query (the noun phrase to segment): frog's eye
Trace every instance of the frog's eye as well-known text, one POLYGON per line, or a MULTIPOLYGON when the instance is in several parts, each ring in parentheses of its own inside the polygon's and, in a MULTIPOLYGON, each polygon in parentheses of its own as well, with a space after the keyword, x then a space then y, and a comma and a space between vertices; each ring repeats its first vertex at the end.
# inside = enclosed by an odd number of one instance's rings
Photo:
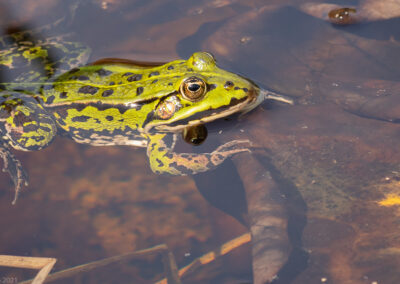
POLYGON ((207 90, 206 91, 206 86, 205 82, 201 79, 196 77, 189 77, 182 82, 180 86, 180 91, 184 98, 191 101, 197 101, 203 98, 207 90))

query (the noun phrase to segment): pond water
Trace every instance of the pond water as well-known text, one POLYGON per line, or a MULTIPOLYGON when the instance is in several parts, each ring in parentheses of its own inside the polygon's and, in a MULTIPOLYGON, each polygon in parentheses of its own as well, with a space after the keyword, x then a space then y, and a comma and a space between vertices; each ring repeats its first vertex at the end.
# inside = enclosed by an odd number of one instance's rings
MULTIPOLYGON (((261 86, 295 98, 295 105, 266 101, 249 113, 207 124, 208 137, 201 146, 191 146, 180 138, 176 146, 178 152, 210 152, 223 143, 236 139, 249 139, 253 144, 252 152, 238 154, 213 171, 191 176, 158 175, 152 172, 144 149, 126 146, 97 147, 79 144, 66 137, 57 137, 49 147, 35 152, 13 151, 29 175, 29 184, 21 193, 16 205, 11 205, 14 187, 8 174, 0 174, 0 229, 0 254, 57 258, 53 272, 166 243, 180 269, 205 254, 214 251, 206 263, 196 266, 173 283, 324 283, 398 283, 400 279, 400 154, 398 150, 400 113, 400 33, 398 28, 400 7, 392 1, 350 1, 345 4, 357 8, 354 25, 334 25, 328 21, 328 13, 337 6, 300 1, 263 1, 259 0, 191 1, 176 0, 158 1, 95 0, 69 3, 60 0, 18 1, 0 1, 0 32, 4 34, 23 29, 34 29, 67 17, 65 25, 41 32, 43 37, 63 34, 92 48, 89 63, 104 58, 118 58, 154 62, 165 62, 180 58, 187 58, 195 51, 208 51, 214 54, 220 67, 250 78, 261 86)), ((155 283, 166 277, 162 252, 124 259, 86 271, 81 270, 59 278, 53 283, 155 283)), ((34 277, 37 271, 19 268, 0 267, 0 283, 17 283, 34 277)), ((10 78, 8 74, 0 73, 2 83, 10 78)))

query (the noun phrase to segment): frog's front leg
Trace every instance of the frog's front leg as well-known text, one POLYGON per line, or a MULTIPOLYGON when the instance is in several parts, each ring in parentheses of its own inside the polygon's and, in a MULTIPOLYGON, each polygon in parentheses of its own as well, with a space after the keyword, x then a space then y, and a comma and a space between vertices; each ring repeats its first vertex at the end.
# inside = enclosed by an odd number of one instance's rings
MULTIPOLYGON (((227 158, 237 153, 244 152, 250 152, 249 146, 251 144, 249 140, 233 140, 222 145, 212 152, 199 154, 195 153, 175 153, 171 145, 175 143, 169 141, 171 135, 162 133, 163 134, 146 135, 149 141, 147 149, 147 152, 152 170, 156 173, 167 173, 175 175, 183 175, 194 174, 207 171, 213 169, 222 163, 227 158)), ((175 141, 176 134, 174 134, 173 142, 175 141)))
POLYGON ((20 163, 12 154, 9 149, 9 145, 15 149, 26 151, 39 150, 47 146, 53 139, 56 133, 56 126, 54 120, 32 96, 15 92, 4 91, 0 93, 0 156, 3 160, 4 164, 4 171, 8 171, 15 185, 15 196, 13 204, 15 204, 18 194, 23 184, 27 184, 27 177, 20 163))

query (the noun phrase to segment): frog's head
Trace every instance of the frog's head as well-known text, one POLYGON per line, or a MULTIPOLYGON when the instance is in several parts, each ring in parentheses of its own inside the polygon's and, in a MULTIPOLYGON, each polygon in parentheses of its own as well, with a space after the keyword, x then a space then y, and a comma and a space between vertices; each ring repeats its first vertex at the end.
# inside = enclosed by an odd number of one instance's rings
POLYGON ((215 59, 210 53, 202 52, 196 52, 188 60, 179 62, 180 66, 184 65, 184 72, 173 78, 179 78, 174 81, 174 91, 158 102, 151 117, 147 122, 144 128, 148 131, 153 128, 159 131, 179 131, 186 127, 201 124, 239 112, 248 111, 258 105, 262 100, 259 95, 259 87, 252 82, 238 75, 228 72, 217 67, 215 59))

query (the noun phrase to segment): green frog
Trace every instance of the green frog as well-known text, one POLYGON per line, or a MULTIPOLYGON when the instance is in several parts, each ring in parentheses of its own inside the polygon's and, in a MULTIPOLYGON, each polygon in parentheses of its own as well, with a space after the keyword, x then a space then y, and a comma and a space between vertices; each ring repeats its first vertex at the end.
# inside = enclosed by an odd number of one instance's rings
POLYGON ((39 40, 34 45, 23 32, 8 41, 3 38, 0 42, 3 48, 0 54, 0 66, 10 72, 21 67, 24 71, 19 71, 10 81, 0 83, 0 154, 4 162, 4 169, 9 172, 15 185, 14 204, 23 184, 27 184, 27 177, 20 163, 11 152, 10 148, 25 151, 35 151, 47 147, 58 133, 64 133, 77 142, 96 146, 127 145, 146 148, 151 168, 155 173, 168 173, 174 175, 194 174, 215 168, 227 158, 237 153, 250 150, 250 140, 236 140, 225 143, 210 153, 177 153, 173 150, 178 134, 187 128, 199 125, 240 112, 248 112, 267 98, 291 102, 281 96, 261 89, 254 83, 243 77, 219 68, 213 56, 206 52, 196 52, 188 60, 177 60, 167 63, 147 66, 130 61, 116 60, 102 61, 94 64, 83 66, 88 57, 89 49, 82 45, 71 42, 60 42, 59 38, 39 40), (42 66, 42 73, 28 69, 39 62, 42 66), (61 54, 52 59, 51 54, 61 54))

